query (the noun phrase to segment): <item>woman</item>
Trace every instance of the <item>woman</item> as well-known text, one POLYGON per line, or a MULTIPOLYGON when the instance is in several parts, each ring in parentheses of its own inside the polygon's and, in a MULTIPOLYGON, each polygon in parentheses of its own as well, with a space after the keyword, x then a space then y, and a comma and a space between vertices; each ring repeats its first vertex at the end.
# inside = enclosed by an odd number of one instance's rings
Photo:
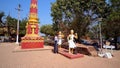
POLYGON ((74 42, 74 38, 76 38, 75 34, 74 36, 74 31, 72 30, 71 29, 70 34, 68 37, 69 49, 69 53, 72 53, 73 55, 73 50, 76 46, 74 42))
POLYGON ((58 47, 61 48, 63 35, 62 35, 61 31, 59 31, 58 36, 58 47))

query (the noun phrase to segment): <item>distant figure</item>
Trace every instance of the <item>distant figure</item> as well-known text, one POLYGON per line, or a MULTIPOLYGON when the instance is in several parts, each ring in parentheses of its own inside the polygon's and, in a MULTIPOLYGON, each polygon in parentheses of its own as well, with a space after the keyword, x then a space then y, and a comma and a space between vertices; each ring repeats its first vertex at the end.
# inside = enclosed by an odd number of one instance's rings
POLYGON ((55 41, 54 48, 54 53, 58 53, 58 47, 57 42, 58 44, 58 40, 57 33, 54 38, 54 43, 55 41))

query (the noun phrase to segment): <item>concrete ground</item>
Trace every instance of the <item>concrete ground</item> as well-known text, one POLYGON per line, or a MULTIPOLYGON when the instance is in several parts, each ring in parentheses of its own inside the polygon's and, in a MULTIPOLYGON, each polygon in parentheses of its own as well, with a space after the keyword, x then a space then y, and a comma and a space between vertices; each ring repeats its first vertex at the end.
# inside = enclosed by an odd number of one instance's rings
POLYGON ((19 48, 17 52, 16 47, 17 49, 18 45, 14 43, 0 43, 0 68, 120 68, 120 50, 116 51, 113 52, 114 57, 110 59, 97 57, 86 56, 86 55, 82 58, 73 59, 69 59, 59 54, 56 54, 52 53, 51 49, 41 50, 35 50, 23 51, 19 51, 19 48))

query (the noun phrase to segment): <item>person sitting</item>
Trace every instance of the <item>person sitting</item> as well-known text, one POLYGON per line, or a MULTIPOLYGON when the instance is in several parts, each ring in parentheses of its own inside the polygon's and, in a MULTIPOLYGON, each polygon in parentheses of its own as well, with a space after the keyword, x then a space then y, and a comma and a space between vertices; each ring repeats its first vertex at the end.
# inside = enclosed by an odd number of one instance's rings
POLYGON ((102 47, 104 48, 108 49, 106 48, 113 49, 116 47, 112 45, 111 44, 109 41, 106 41, 104 46, 102 47))

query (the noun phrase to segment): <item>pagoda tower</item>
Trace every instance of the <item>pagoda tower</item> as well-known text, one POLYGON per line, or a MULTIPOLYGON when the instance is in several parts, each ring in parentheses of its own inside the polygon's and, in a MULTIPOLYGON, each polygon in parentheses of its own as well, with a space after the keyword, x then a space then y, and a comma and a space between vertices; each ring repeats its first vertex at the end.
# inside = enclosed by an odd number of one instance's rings
POLYGON ((38 0, 31 0, 30 9, 29 18, 27 23, 26 24, 26 34, 23 38, 22 36, 21 47, 23 49, 36 48, 43 48, 44 46, 44 38, 40 36, 39 35, 39 30, 38 17, 38 0))

